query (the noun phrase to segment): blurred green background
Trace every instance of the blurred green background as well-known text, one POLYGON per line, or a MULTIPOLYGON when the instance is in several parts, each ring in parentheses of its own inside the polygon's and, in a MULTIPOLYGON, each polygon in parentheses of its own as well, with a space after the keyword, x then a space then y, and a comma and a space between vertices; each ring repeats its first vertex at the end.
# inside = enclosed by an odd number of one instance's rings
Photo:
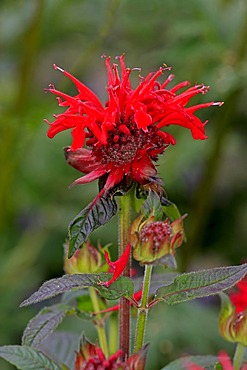
MULTIPOLYGON (((62 148, 71 143, 70 133, 65 132, 50 140, 46 137, 47 125, 43 122, 44 118, 52 120, 52 114, 61 112, 54 97, 42 91, 50 83, 55 83, 56 87, 74 94, 74 87, 63 75, 52 68, 53 63, 70 71, 95 91, 101 99, 105 99, 106 74, 104 64, 100 57, 103 53, 112 57, 125 53, 127 67, 142 67, 142 75, 155 70, 165 63, 174 68, 175 84, 183 80, 211 85, 208 95, 195 98, 193 103, 213 100, 226 102, 221 108, 213 107, 198 113, 202 120, 210 119, 206 128, 209 139, 203 142, 193 141, 189 132, 177 126, 168 129, 177 139, 177 145, 168 149, 159 162, 159 172, 164 181, 169 198, 179 206, 181 212, 190 214, 185 223, 188 242, 177 252, 181 271, 231 264, 238 264, 246 260, 247 220, 247 147, 246 143, 247 93, 247 2, 243 0, 141 0, 0 0, 0 167, 1 172, 0 199, 1 256, 0 261, 0 344, 19 344, 21 334, 27 322, 40 307, 19 309, 18 305, 45 280, 62 274, 63 244, 68 223, 97 193, 97 184, 78 186, 68 192, 67 186, 79 175, 64 160, 62 148)), ((182 353, 217 353, 220 348, 227 348, 227 343, 220 339, 217 330, 218 299, 212 305, 208 302, 172 307, 157 307, 150 319, 147 335, 150 339, 155 330, 157 334, 152 342, 149 357, 149 369, 158 368, 182 353)), ((103 245, 109 242, 117 243, 117 231, 114 240, 105 227, 93 234, 92 240, 96 242, 99 237, 103 245)), ((138 72, 133 72, 133 81, 138 82, 138 72)), ((6 363, 1 362, 1 369, 10 369, 6 363)), ((113 220, 110 227, 115 230, 117 220, 113 220)))

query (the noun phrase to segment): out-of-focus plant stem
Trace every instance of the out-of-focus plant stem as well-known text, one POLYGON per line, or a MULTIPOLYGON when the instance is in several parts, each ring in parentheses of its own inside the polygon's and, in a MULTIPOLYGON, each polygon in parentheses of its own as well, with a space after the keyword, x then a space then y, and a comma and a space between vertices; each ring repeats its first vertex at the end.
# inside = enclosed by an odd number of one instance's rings
MULTIPOLYGON (((105 329, 103 320, 102 319, 101 314, 97 313, 99 314, 96 315, 95 324, 98 334, 99 342, 100 346, 106 357, 110 356, 109 355, 108 346, 105 329)), ((93 287, 89 287, 89 292, 94 311, 99 313, 100 309, 97 294, 94 288, 93 287)))
POLYGON ((233 361, 234 370, 240 370, 242 365, 246 349, 246 348, 243 344, 239 343, 237 343, 234 356, 233 361))
POLYGON ((35 9, 32 20, 27 28, 24 38, 22 41, 24 48, 21 64, 19 70, 16 99, 13 103, 13 106, 4 114, 5 120, 1 132, 2 145, 0 147, 0 164, 2 176, 1 175, 0 190, 0 201, 1 207, 0 220, 0 224, 3 229, 8 221, 8 216, 12 211, 9 207, 9 189, 12 182, 17 165, 21 158, 20 154, 17 150, 17 145, 19 142, 21 136, 25 130, 25 127, 20 127, 20 117, 24 114, 28 97, 28 92, 31 80, 32 80, 32 68, 35 62, 35 56, 38 49, 38 41, 41 21, 45 0, 36 0, 36 9, 35 9))
MULTIPOLYGON (((83 54, 77 59, 71 67, 70 70, 71 73, 76 74, 78 73, 91 63, 90 62, 92 57, 97 51, 100 47, 100 46, 104 41, 112 32, 114 24, 118 18, 117 17, 117 13, 122 0, 109 0, 106 7, 107 11, 104 22, 102 24, 99 29, 96 33, 96 37, 92 40, 90 40, 90 44, 83 50, 83 54)), ((64 84, 67 84, 66 80, 64 80, 64 84)))

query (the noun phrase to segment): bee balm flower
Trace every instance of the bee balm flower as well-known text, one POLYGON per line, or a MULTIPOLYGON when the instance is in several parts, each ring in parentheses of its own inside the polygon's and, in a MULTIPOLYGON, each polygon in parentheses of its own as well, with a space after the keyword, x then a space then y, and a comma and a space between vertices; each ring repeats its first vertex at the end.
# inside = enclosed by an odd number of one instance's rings
POLYGON ((72 129, 73 144, 66 149, 66 158, 69 164, 86 175, 78 179, 73 184, 84 184, 103 177, 102 194, 120 183, 125 177, 142 185, 160 181, 157 175, 157 170, 154 163, 170 144, 174 145, 176 142, 174 137, 161 129, 172 124, 183 126, 191 131, 193 138, 202 140, 206 139, 204 124, 194 113, 199 109, 222 104, 217 102, 210 102, 192 106, 187 106, 192 97, 198 94, 204 94, 208 91, 208 87, 203 85, 196 85, 188 88, 190 82, 184 81, 169 90, 165 89, 174 76, 170 75, 162 84, 156 80, 168 68, 162 67, 155 73, 149 73, 145 78, 141 78, 139 85, 134 90, 131 86, 130 79, 131 69, 126 68, 123 54, 119 59, 121 70, 121 78, 116 63, 111 64, 109 57, 105 59, 106 67, 108 74, 108 83, 107 87, 108 99, 104 106, 92 91, 68 72, 54 65, 55 69, 59 70, 74 83, 78 90, 78 95, 70 96, 55 89, 51 84, 47 90, 56 95, 60 106, 66 108, 65 112, 54 116, 55 120, 49 124, 48 137, 51 138, 61 131, 72 129), (182 88, 187 88, 182 92, 178 93, 182 88))

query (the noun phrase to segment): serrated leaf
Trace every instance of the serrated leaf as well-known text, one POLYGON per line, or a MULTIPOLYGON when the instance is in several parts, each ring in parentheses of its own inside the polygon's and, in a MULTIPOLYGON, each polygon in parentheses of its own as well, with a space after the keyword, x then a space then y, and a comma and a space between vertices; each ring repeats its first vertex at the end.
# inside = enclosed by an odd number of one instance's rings
POLYGON ((73 255, 77 249, 79 249, 93 231, 99 227, 105 224, 116 214, 117 210, 117 206, 116 201, 112 198, 108 197, 104 195, 91 203, 75 217, 69 225, 68 235, 70 243, 69 250, 69 258, 73 255))
POLYGON ((40 345, 45 338, 53 332, 66 316, 69 312, 70 313, 75 310, 68 306, 62 305, 55 305, 50 307, 42 309, 34 318, 30 320, 23 334, 22 339, 22 345, 30 346, 36 348, 40 345))
MULTIPOLYGON (((109 288, 107 288, 103 285, 98 286, 98 288, 97 288, 102 296, 106 299, 110 300, 114 300, 119 298, 122 296, 128 297, 132 297, 134 290, 134 285, 133 281, 129 278, 122 276, 120 276, 117 280, 112 283, 109 288)), ((109 275, 107 278, 106 274, 102 274, 101 276, 102 282, 105 282, 109 280, 109 275)))
POLYGON ((158 196, 156 192, 150 190, 147 198, 144 202, 142 207, 141 209, 143 213, 144 217, 149 217, 152 213, 154 216, 156 221, 162 219, 163 212, 162 209, 160 197, 158 196))
POLYGON ((26 346, 12 345, 4 346, 0 347, 0 356, 7 361, 14 365, 21 370, 62 370, 62 367, 58 366, 57 364, 47 357, 42 353, 33 348, 26 346))
POLYGON ((160 370, 184 370, 189 369, 192 364, 202 366, 206 370, 213 370, 215 369, 215 365, 219 362, 218 358, 215 356, 207 355, 209 356, 187 356, 176 360, 167 365, 163 368, 160 370))
POLYGON ((161 299, 165 301, 169 304, 175 304, 194 299, 216 294, 233 286, 247 274, 247 264, 242 264, 244 265, 236 266, 222 267, 182 274, 174 279, 173 283, 167 286, 163 286, 156 291, 155 299, 161 299))
POLYGON ((107 288, 100 283, 107 281, 111 278, 111 274, 102 273, 100 274, 79 274, 65 275, 59 278, 52 279, 46 282, 33 294, 27 299, 21 303, 20 307, 31 305, 47 299, 62 293, 69 291, 73 289, 80 289, 89 287, 93 287, 99 291, 102 296, 108 299, 117 299, 123 296, 132 296, 134 288, 131 279, 121 276, 108 288, 107 288))

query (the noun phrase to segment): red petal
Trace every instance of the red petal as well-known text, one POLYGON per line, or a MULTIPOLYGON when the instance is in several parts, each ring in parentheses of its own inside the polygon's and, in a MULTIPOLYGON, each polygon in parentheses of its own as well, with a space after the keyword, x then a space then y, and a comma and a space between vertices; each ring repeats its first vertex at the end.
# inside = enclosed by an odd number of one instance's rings
POLYGON ((80 148, 74 151, 69 148, 65 148, 65 156, 67 163, 77 170, 82 172, 85 173, 89 173, 97 169, 102 168, 101 164, 95 161, 95 157, 93 156, 92 155, 90 150, 84 148, 80 148))
POLYGON ((58 69, 63 72, 63 74, 69 78, 76 86, 80 94, 79 95, 79 96, 81 100, 90 101, 102 109, 103 109, 103 107, 99 99, 98 98, 91 89, 90 89, 72 75, 66 71, 58 67, 54 64, 54 68, 57 69, 58 69))
POLYGON ((81 184, 85 184, 93 181, 99 178, 105 174, 107 172, 103 169, 97 169, 93 171, 84 176, 79 178, 72 183, 69 187, 70 188, 71 188, 76 185, 81 184))

